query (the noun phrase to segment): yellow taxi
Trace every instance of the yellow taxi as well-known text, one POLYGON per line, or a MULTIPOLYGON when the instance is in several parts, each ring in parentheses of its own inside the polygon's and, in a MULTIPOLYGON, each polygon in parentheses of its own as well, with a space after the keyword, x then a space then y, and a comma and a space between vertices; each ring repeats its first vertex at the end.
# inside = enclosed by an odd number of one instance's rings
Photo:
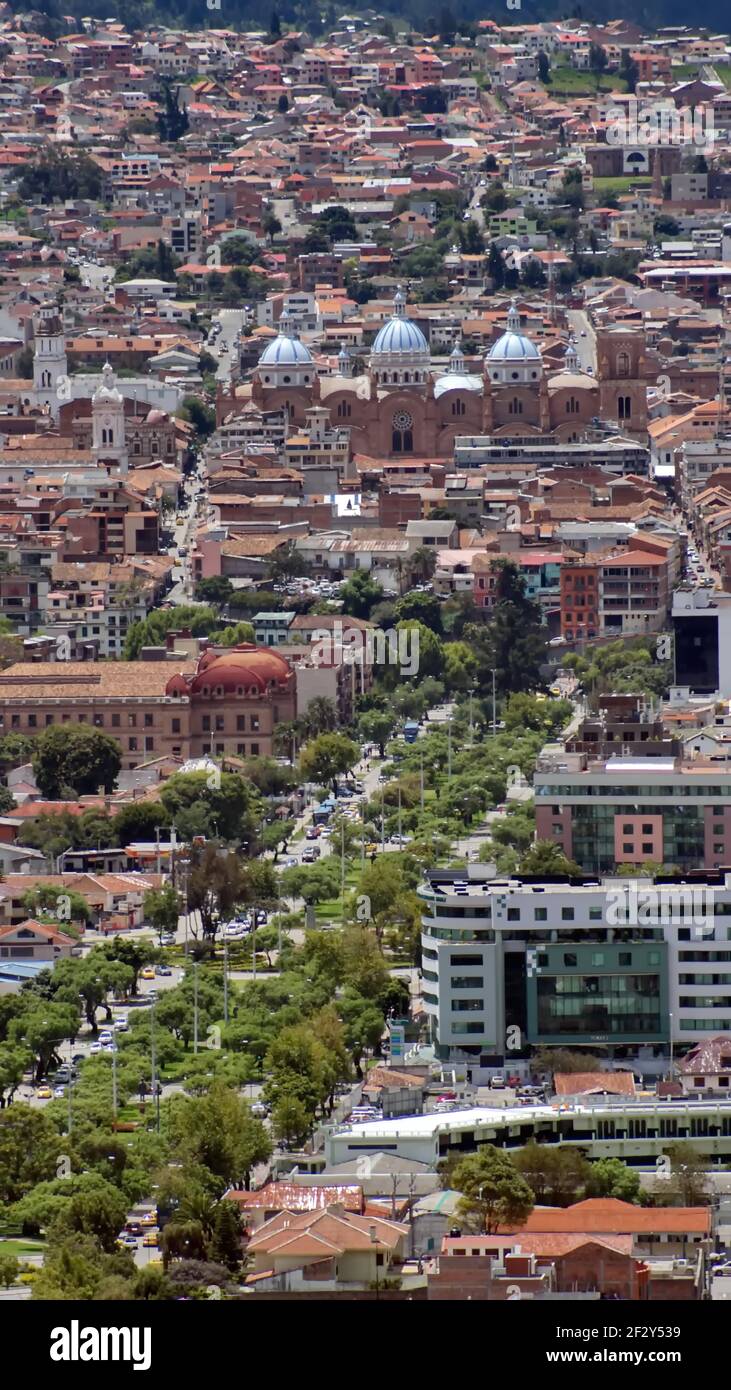
POLYGON ((50 1087, 46 1085, 42 1085, 36 1092, 36 1097, 39 1099, 47 1100, 52 1098, 52 1091, 50 1087))
POLYGON ((157 1248, 159 1245, 159 1233, 156 1231, 148 1231, 143 1237, 142 1242, 143 1246, 157 1248))
POLYGON ((140 1217, 140 1225, 144 1228, 157 1228, 157 1217, 155 1213, 149 1212, 140 1217))
POLYGON ((555 697, 560 697, 562 693, 561 688, 557 685, 551 685, 549 689, 550 694, 555 697))
POLYGON ((151 964, 143 968, 141 972, 141 978, 144 980, 155 980, 155 969, 151 964))

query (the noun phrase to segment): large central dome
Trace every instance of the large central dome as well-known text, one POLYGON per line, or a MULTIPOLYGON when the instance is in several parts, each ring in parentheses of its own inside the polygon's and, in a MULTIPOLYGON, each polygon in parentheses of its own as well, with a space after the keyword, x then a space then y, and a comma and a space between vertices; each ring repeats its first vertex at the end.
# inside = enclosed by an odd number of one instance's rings
POLYGON ((430 363, 430 350, 424 334, 406 315, 404 295, 399 287, 394 298, 394 314, 378 333, 371 348, 371 366, 379 382, 383 384, 420 384, 425 382, 430 363))
POLYGON ((316 368, 310 351, 292 328, 290 315, 285 309, 280 317, 277 335, 264 350, 259 360, 257 369, 260 381, 267 386, 309 386, 315 378, 316 368))
POLYGON ((493 345, 487 354, 486 368, 492 382, 506 384, 527 384, 538 380, 542 371, 542 360, 541 353, 532 341, 520 331, 520 314, 513 299, 507 315, 507 330, 493 345))

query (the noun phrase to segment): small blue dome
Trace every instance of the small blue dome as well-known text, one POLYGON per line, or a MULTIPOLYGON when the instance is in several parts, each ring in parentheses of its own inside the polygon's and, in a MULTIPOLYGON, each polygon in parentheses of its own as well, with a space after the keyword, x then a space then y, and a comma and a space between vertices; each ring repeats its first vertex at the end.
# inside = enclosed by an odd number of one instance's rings
POLYGON ((396 316, 383 326, 377 335, 371 350, 371 354, 422 354, 429 355, 429 348, 423 333, 414 323, 404 316, 396 316))
POLYGON ((274 365, 284 366, 313 365, 313 360, 308 348, 297 338, 288 335, 280 334, 266 347, 259 360, 259 366, 274 365))
POLYGON ((509 361, 541 360, 539 351, 531 341, 524 335, 516 332, 508 331, 500 337, 490 350, 488 354, 488 360, 492 362, 509 361))

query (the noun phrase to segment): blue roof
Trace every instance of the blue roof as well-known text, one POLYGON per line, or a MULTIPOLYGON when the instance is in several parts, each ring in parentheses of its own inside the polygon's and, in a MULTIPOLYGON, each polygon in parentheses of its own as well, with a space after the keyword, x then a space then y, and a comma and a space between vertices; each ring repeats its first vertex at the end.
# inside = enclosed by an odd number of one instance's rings
POLYGON ((308 348, 299 339, 280 333, 266 348, 259 359, 259 365, 311 365, 313 360, 308 348))
POLYGON ((540 360, 540 353, 531 340, 522 334, 509 331, 502 335, 489 351, 488 357, 490 361, 505 361, 540 360))
POLYGON ((397 315, 381 328, 372 346, 372 354, 388 353, 429 354, 429 348, 423 333, 414 323, 402 315, 397 315))

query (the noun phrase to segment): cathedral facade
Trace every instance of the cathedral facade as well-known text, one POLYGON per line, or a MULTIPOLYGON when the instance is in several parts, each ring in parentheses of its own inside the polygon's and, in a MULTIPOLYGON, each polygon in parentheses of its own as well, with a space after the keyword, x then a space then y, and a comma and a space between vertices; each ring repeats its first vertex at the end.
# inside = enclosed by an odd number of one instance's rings
POLYGON ((219 398, 219 422, 247 400, 263 411, 287 409, 291 425, 303 426, 306 410, 316 404, 328 409, 331 425, 350 428, 352 452, 375 458, 452 457, 456 436, 487 435, 496 438, 549 438, 557 442, 581 442, 596 420, 609 421, 634 438, 646 431, 644 336, 633 332, 602 331, 596 335, 597 375, 581 370, 575 340, 568 341, 561 370, 547 373, 538 347, 521 330, 520 315, 514 301, 509 308, 505 333, 488 349, 480 373, 468 372, 460 343, 455 343, 446 372, 433 370, 428 342, 417 325, 407 317, 404 297, 399 289, 394 300, 393 315, 378 333, 371 348, 367 372, 355 374, 346 349, 339 354, 337 374, 320 376, 311 353, 290 326, 286 313, 280 319, 278 336, 264 349, 249 387, 235 389, 219 398))

